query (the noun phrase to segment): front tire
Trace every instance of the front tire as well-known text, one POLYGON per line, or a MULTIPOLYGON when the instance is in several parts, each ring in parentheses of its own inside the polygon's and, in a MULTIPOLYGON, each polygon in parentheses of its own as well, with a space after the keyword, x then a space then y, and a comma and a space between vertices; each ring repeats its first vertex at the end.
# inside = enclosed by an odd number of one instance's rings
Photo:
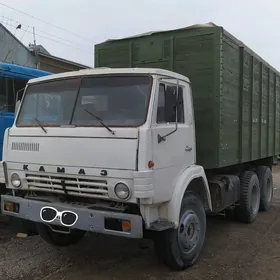
POLYGON ((159 259, 173 269, 178 270, 187 268, 195 264, 202 250, 204 243, 206 231, 206 216, 202 201, 193 193, 189 192, 184 198, 181 205, 180 218, 179 225, 177 229, 159 232, 157 238, 154 240, 156 253, 159 259))
POLYGON ((52 229, 48 226, 42 223, 39 223, 35 226, 37 226, 37 230, 41 238, 46 242, 54 246, 64 247, 76 244, 77 243, 84 237, 85 233, 84 231, 78 230, 73 230, 69 233, 61 233, 52 231, 52 229))

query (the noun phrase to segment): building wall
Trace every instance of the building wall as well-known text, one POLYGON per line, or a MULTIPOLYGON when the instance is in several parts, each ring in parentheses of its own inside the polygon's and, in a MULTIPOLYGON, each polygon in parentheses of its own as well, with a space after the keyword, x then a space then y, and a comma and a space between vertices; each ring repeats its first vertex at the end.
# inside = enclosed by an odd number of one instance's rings
POLYGON ((29 52, 27 48, 26 48, 16 40, 10 32, 8 32, 0 23, 0 61, 10 63, 16 64, 29 67, 36 68, 35 59, 34 55, 33 55, 29 52))
POLYGON ((81 67, 63 62, 50 57, 41 56, 40 53, 38 57, 39 69, 53 73, 58 73, 72 71, 76 71, 82 69, 81 67))

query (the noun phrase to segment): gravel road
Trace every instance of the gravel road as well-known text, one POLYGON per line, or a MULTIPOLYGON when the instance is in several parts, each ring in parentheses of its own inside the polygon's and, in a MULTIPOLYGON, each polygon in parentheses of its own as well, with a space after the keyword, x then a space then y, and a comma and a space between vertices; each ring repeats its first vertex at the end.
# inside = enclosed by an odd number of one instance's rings
POLYGON ((133 279, 161 280, 188 279, 196 280, 201 279, 229 280, 234 279, 275 280, 280 278, 280 166, 275 166, 274 171, 275 195, 272 209, 266 213, 260 213, 257 221, 251 225, 246 225, 225 220, 221 217, 209 218, 206 244, 202 255, 196 266, 181 272, 172 272, 166 267, 158 263, 153 251, 152 243, 148 240, 130 240, 97 235, 87 237, 78 245, 67 248, 54 248, 45 243, 37 236, 25 238, 17 238, 16 233, 0 218, 0 279, 7 280, 21 279, 60 280, 71 280, 82 279, 107 280, 120 279, 124 280, 133 279))

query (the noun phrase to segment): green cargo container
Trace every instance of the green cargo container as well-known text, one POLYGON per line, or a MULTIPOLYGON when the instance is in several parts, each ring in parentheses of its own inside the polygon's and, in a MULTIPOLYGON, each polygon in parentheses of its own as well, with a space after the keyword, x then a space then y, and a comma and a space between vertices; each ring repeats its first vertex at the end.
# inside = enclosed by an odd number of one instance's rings
POLYGON ((109 40, 95 46, 95 67, 148 67, 168 69, 189 77, 192 84, 194 101, 197 145, 197 163, 208 169, 223 167, 251 161, 280 154, 280 75, 277 71, 245 45, 219 26, 210 23, 205 25, 196 25, 176 30, 157 32, 116 40, 109 40))

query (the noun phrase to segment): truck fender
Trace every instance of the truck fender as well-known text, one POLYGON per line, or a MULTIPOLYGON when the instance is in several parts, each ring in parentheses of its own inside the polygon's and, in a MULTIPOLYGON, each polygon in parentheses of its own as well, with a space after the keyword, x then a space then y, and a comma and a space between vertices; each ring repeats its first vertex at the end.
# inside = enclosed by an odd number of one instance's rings
POLYGON ((177 228, 178 226, 180 213, 181 203, 186 192, 189 190, 197 193, 202 200, 205 210, 212 210, 211 196, 208 183, 203 167, 195 165, 193 165, 184 170, 182 174, 181 174, 176 182, 172 197, 168 204, 168 220, 172 222, 177 228))

